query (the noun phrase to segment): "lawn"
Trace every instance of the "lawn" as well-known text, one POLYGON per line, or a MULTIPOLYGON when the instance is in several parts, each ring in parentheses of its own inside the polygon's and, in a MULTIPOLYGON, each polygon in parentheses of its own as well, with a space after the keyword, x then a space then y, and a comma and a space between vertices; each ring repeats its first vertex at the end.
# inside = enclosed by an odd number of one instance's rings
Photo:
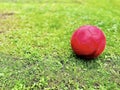
POLYGON ((120 88, 120 8, 120 0, 61 0, 0 0, 0 90, 119 90, 120 88), (85 60, 78 57, 74 54, 71 48, 70 43, 70 39, 72 34, 76 29, 82 25, 89 25, 87 24, 97 26, 102 29, 106 36, 107 43, 105 51, 97 58, 90 60, 85 60))

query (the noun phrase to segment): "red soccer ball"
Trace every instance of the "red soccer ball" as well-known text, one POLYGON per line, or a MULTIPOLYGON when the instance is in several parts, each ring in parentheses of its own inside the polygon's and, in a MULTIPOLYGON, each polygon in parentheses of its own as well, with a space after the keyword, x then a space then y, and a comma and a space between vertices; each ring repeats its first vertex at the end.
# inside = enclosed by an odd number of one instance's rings
POLYGON ((89 25, 84 25, 86 26, 82 26, 76 30, 73 34, 71 38, 71 46, 74 52, 79 56, 81 56, 87 58, 94 58, 98 56, 102 53, 105 48, 106 43, 106 39, 104 34, 98 27, 89 25))

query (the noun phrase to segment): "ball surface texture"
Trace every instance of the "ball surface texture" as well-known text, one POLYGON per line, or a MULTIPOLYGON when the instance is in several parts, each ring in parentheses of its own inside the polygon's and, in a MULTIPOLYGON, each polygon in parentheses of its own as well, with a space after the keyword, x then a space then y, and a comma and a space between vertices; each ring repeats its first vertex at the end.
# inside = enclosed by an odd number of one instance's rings
POLYGON ((76 30, 73 34, 71 38, 71 45, 72 49, 76 55, 87 58, 93 58, 97 57, 102 53, 105 48, 106 42, 106 38, 104 34, 101 29, 97 28, 99 27, 88 25, 84 25, 86 26, 82 26, 76 30))

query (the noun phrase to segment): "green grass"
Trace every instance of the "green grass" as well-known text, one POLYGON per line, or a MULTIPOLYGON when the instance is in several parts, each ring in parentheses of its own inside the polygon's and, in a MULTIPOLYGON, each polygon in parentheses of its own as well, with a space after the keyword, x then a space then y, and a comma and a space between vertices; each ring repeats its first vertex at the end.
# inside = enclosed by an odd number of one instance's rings
POLYGON ((95 89, 102 90, 119 90, 120 86, 120 27, 120 11, 119 13, 120 1, 118 0, 99 0, 101 1, 93 0, 35 0, 34 2, 31 0, 1 0, 0 3, 0 90, 97 90, 95 89), (82 59, 77 57, 71 50, 70 41, 71 36, 75 29, 82 25, 87 25, 85 24, 95 25, 99 27, 103 30, 106 35, 107 43, 106 48, 102 55, 95 59, 88 61, 82 59))

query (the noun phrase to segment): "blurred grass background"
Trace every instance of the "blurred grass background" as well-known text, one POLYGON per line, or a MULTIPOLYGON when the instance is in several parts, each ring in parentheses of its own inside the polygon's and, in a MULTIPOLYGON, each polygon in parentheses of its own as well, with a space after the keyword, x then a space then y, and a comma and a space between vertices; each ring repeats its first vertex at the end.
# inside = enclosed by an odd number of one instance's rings
POLYGON ((120 47, 119 42, 120 44, 120 28, 119 30, 120 24, 120 11, 119 13, 120 1, 118 0, 100 0, 102 1, 94 0, 65 0, 67 1, 61 0, 23 0, 0 0, 0 68, 0 90, 10 90, 8 89, 16 90, 49 90, 82 90, 119 90, 120 86, 120 62, 119 64, 120 56, 120 50, 119 52, 120 47), (95 25, 102 29, 106 35, 107 43, 106 48, 103 54, 99 57, 93 60, 89 61, 84 61, 83 59, 79 58, 72 52, 70 44, 70 40, 71 36, 75 29, 81 26, 86 24, 95 25))

